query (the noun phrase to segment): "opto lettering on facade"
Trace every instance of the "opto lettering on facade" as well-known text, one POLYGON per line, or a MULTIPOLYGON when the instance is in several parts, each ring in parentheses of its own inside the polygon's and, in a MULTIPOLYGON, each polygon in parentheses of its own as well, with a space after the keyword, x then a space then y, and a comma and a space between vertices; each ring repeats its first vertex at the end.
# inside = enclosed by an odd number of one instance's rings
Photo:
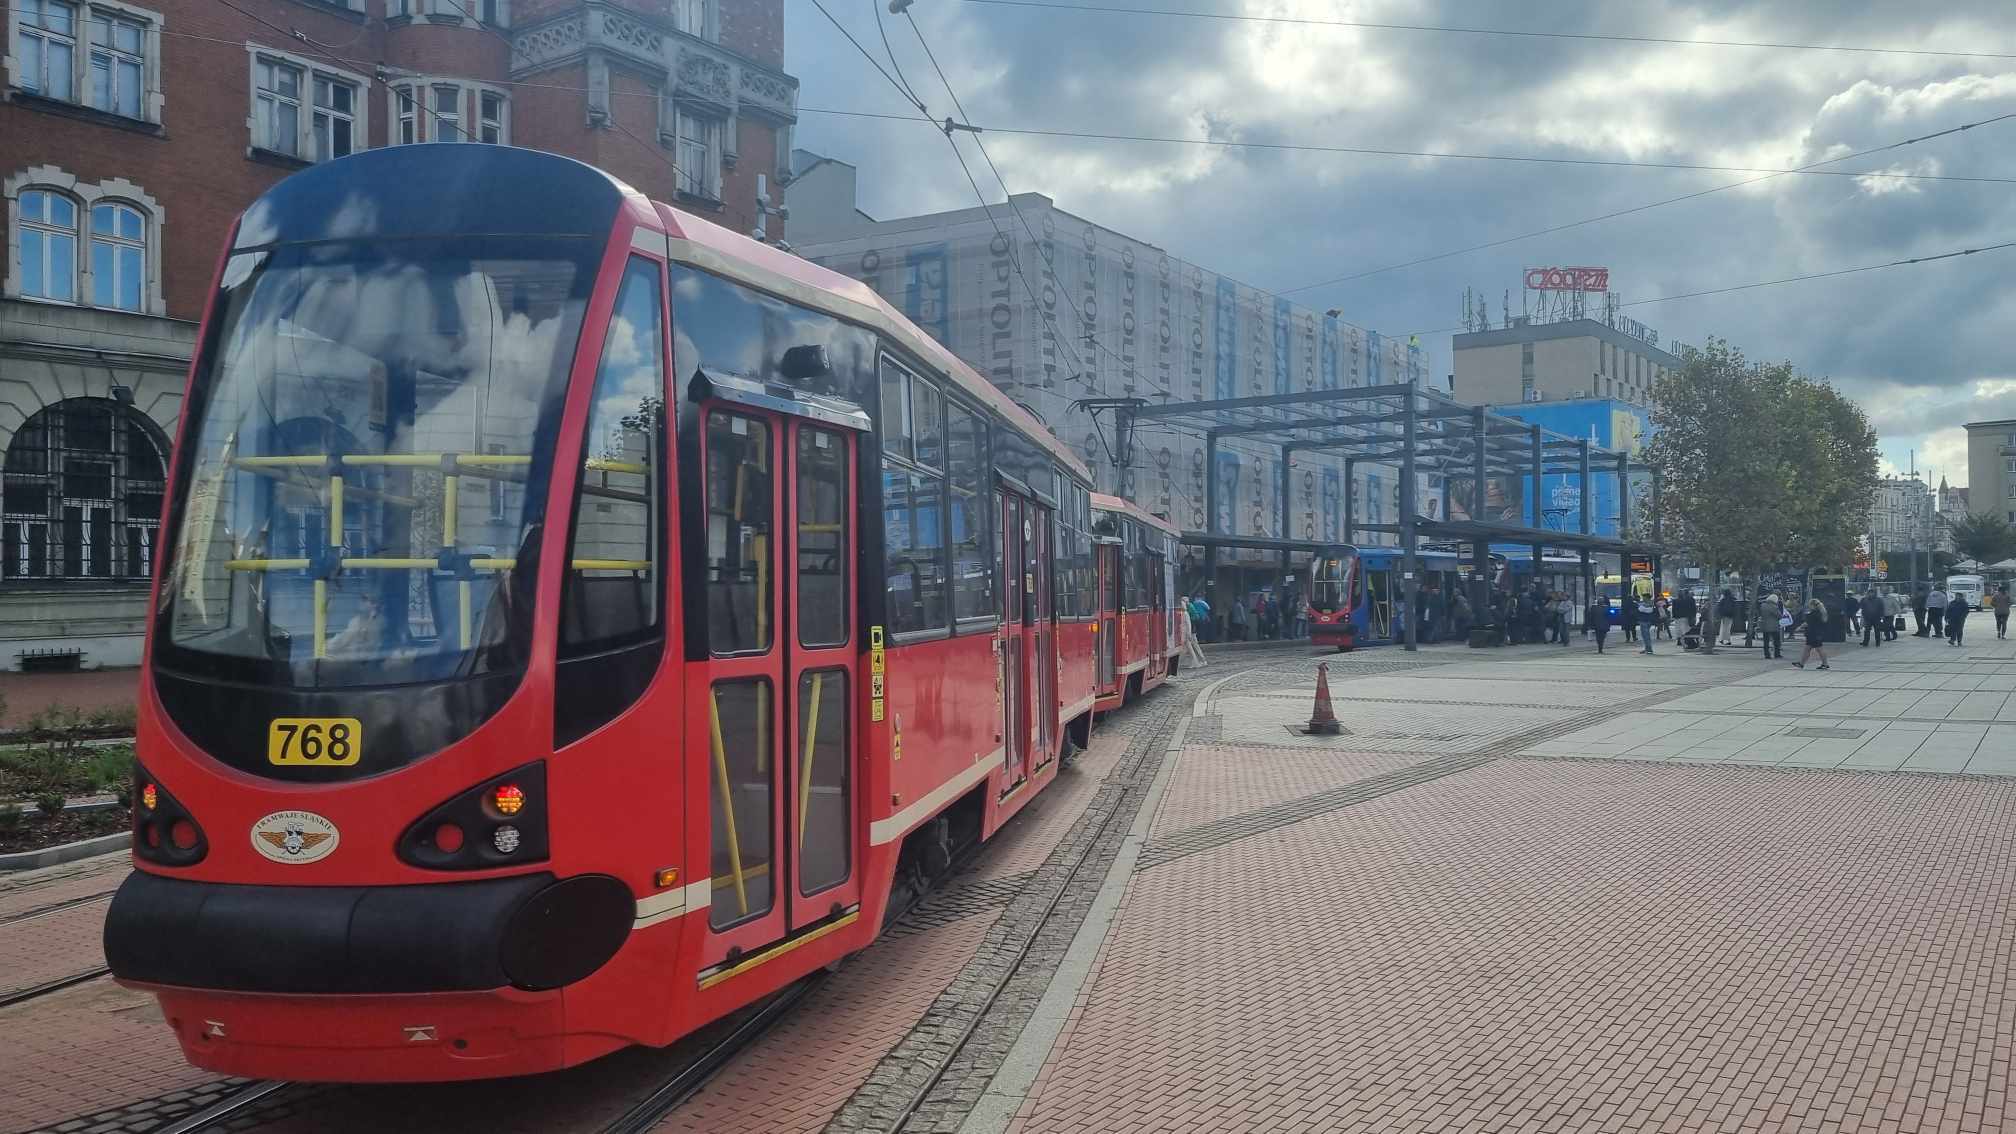
POLYGON ((1001 388, 1011 388, 1015 382, 1015 347, 1012 278, 1014 272, 1013 253, 1010 238, 998 232, 989 242, 991 287, 989 292, 990 378, 1001 388))

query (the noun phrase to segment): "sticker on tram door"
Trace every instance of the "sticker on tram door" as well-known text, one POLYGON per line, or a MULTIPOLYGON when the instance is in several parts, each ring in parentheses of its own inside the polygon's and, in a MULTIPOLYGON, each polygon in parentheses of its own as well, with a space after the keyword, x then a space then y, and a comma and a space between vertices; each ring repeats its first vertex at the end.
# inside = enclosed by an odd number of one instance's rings
POLYGON ((268 763, 279 766, 355 766, 361 760, 363 740, 361 722, 355 718, 275 718, 269 723, 268 763))

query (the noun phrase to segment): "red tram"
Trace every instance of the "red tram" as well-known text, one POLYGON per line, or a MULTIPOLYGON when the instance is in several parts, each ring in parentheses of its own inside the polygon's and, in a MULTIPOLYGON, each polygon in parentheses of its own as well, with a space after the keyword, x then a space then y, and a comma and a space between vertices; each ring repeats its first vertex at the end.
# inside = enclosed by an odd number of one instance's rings
MULTIPOLYGON (((190 1062, 227 1074, 299 1080, 436 1080, 522 1074, 574 1065, 628 1044, 664 1044, 872 942, 898 889, 920 886, 1040 793, 1093 723, 1096 617, 1089 471, 1025 412, 862 284, 644 198, 596 169, 552 155, 490 146, 422 145, 372 151, 298 172, 252 204, 233 229, 205 315, 172 472, 169 557, 155 584, 138 728, 134 871, 110 905, 104 948, 121 983, 155 992, 190 1062)), ((1133 609, 1169 612, 1165 528, 1123 507, 1110 510, 1164 564, 1121 586, 1118 675, 1141 659, 1142 688, 1174 669, 1176 634, 1133 609)))
POLYGON ((1360 557, 1356 549, 1347 545, 1323 548, 1311 561, 1309 603, 1311 643, 1316 646, 1333 646, 1339 653, 1354 649, 1360 632, 1362 577, 1360 557))
POLYGON ((1174 526, 1119 498, 1096 493, 1091 496, 1096 550, 1095 709, 1107 713, 1163 683, 1179 670, 1189 622, 1176 598, 1174 573, 1180 532, 1174 526))

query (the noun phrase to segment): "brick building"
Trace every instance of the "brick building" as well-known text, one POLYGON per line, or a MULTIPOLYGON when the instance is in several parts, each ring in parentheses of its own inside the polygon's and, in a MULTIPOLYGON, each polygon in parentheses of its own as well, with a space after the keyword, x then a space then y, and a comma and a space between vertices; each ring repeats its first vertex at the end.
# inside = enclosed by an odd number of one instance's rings
POLYGON ((228 224, 252 199, 292 171, 368 147, 433 142, 510 144, 562 153, 602 167, 648 194, 740 231, 782 238, 781 197, 798 86, 783 70, 783 0, 0 0, 0 194, 4 194, 0 284, 0 670, 42 651, 83 651, 86 666, 136 663, 166 467, 195 333, 228 224))

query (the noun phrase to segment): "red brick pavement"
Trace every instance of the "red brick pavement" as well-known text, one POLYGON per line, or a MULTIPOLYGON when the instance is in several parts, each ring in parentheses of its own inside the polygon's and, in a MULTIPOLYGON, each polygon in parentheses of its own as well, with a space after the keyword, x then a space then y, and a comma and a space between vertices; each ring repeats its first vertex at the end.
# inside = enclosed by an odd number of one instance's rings
MULTIPOLYGON (((16 875, 0 874, 0 920, 74 899, 113 892, 131 869, 130 856, 123 852, 16 875)), ((0 936, 9 931, 0 927, 0 936)))
POLYGON ((72 1116, 88 1114, 189 1087, 215 1077, 187 1066, 151 995, 122 989, 107 977, 0 1011, 0 1035, 6 1055, 0 1059, 0 1131, 18 1131, 58 1123, 72 1116))
POLYGON ((0 927, 0 996, 15 993, 50 981, 70 977, 104 965, 101 935, 107 903, 86 903, 0 927))
POLYGON ((1150 830, 1154 836, 1265 807, 1422 762, 1427 756, 1345 752, 1316 748, 1198 745, 1185 748, 1169 782, 1150 830))
POLYGON ((4 715, 0 715, 0 727, 12 727, 23 723, 41 709, 55 704, 91 709, 131 706, 136 704, 139 670, 130 668, 70 673, 44 674, 0 673, 0 700, 4 700, 4 715))
POLYGON ((1539 1131, 2003 1131, 2016 1122, 2008 1097, 2016 1008, 2009 986, 2016 963, 2016 782, 2000 779, 1506 760, 1164 865, 1133 878, 1117 925, 1016 1127, 1019 1131, 1306 1130, 1539 1131))
POLYGON ((820 1130, 868 1076, 886 1052, 909 1031, 970 958, 999 912, 993 910, 920 934, 885 940, 849 961, 842 970, 807 998, 790 1017, 745 1053, 656 1129, 663 1131, 694 1131, 706 1134, 773 1134, 820 1130))

